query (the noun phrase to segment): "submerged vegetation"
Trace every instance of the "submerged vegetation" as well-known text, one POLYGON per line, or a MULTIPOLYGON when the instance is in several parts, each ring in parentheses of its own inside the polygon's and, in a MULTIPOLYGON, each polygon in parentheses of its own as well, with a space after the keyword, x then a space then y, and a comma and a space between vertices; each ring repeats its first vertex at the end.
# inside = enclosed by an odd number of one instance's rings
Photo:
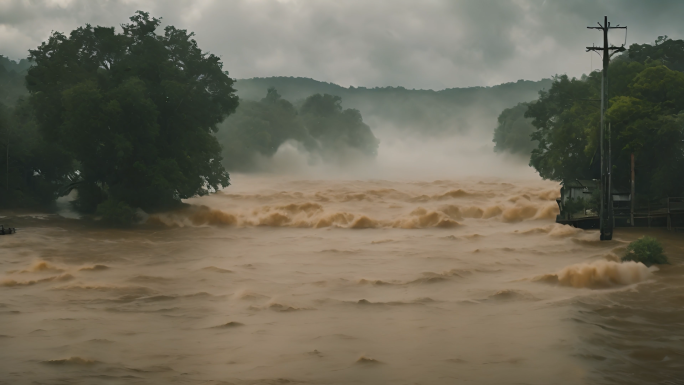
POLYGON ((631 261, 640 262, 647 266, 651 266, 655 264, 669 264, 668 259, 664 254, 662 245, 656 238, 645 236, 629 244, 627 248, 627 254, 622 259, 622 261, 631 261))
MULTIPOLYGON (((613 183, 618 188, 628 189, 630 178, 630 158, 633 153, 636 159, 637 197, 651 200, 684 194, 684 127, 684 40, 670 40, 662 36, 654 44, 632 45, 629 50, 612 61, 609 68, 610 82, 606 115, 612 134, 613 183)), ((536 142, 531 152, 530 163, 543 178, 552 180, 573 179, 595 179, 595 161, 599 140, 600 108, 596 100, 600 99, 601 71, 596 71, 579 79, 564 75, 555 77, 551 88, 540 92, 538 100, 506 110, 499 116, 499 127, 494 135, 497 149, 519 153, 527 151, 536 142), (519 138, 527 136, 527 144, 519 138), (523 119, 520 111, 526 108, 523 119)))

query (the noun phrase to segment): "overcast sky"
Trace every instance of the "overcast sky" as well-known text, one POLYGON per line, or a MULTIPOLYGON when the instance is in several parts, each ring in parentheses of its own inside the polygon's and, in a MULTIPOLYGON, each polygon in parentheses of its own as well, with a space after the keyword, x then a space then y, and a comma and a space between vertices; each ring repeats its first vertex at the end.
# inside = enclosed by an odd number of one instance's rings
MULTIPOLYGON (((441 89, 445 88, 495 84, 523 79, 536 80, 562 72, 576 77, 589 72, 592 65, 591 54, 583 52, 585 46, 601 42, 601 32, 585 29, 608 15, 614 24, 629 25, 628 44, 652 42, 660 35, 669 35, 672 39, 684 38, 684 0, 653 1, 631 0, 465 0, 457 1, 435 0, 306 0, 0 0, 0 53, 14 59, 26 57, 27 51, 46 39, 52 31, 68 32, 85 23, 107 26, 121 25, 137 10, 147 10, 166 23, 195 32, 200 47, 221 57, 231 77, 302 76, 349 86, 403 86, 407 88, 441 89)), ((616 44, 624 43, 624 33, 622 29, 610 36, 616 44)), ((593 68, 599 66, 600 58, 594 53, 593 68)))

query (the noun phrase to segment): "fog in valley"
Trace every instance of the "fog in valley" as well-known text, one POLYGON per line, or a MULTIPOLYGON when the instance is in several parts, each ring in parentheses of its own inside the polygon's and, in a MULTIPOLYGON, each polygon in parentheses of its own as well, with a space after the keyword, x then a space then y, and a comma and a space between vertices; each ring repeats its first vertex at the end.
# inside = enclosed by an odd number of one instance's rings
POLYGON ((418 91, 399 88, 373 89, 348 89, 307 79, 285 78, 239 80, 236 86, 243 102, 235 114, 223 122, 217 138, 224 146, 224 163, 229 171, 300 175, 318 178, 349 178, 400 179, 475 176, 517 176, 534 178, 534 171, 527 166, 528 160, 510 153, 493 154, 493 132, 497 125, 496 114, 506 107, 534 99, 539 91, 551 84, 550 80, 512 83, 490 88, 485 87, 435 91, 418 91), (338 105, 339 114, 318 114, 326 120, 318 121, 306 109, 312 95, 329 95, 327 105, 332 110, 338 105), (357 126, 352 122, 346 122, 338 117, 355 110, 363 121, 357 126), (337 133, 333 138, 323 133, 309 135, 309 130, 319 130, 317 125, 324 127, 324 131, 337 133), (267 98, 278 98, 276 103, 267 98))
POLYGON ((609 12, 612 19, 630 24, 629 49, 610 64, 615 77, 609 115, 615 123, 614 185, 628 185, 628 156, 638 152, 638 196, 647 204, 684 193, 683 159, 684 61, 681 25, 671 16, 681 10, 678 2, 662 2, 657 13, 637 2, 512 2, 486 5, 476 1, 416 3, 383 1, 359 2, 239 1, 235 2, 71 1, 22 2, 9 0, 0 9, 0 148, 5 158, 0 164, 0 223, 18 230, 0 237, 0 384, 509 384, 676 384, 684 374, 682 228, 618 227, 611 241, 600 241, 599 231, 557 223, 562 180, 592 180, 599 114, 590 103, 600 88, 599 61, 583 51, 599 38, 584 30, 609 12), (633 243, 646 235, 657 239, 670 263, 652 264, 629 260, 633 243), (475 21, 490 20, 502 23, 486 33, 475 21))

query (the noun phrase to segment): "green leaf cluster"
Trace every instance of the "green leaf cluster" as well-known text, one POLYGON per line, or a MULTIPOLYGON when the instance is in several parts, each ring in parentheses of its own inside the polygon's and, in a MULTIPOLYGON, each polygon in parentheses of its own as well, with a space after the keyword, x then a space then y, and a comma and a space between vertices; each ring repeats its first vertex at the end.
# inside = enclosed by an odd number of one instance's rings
POLYGON ((662 246, 658 240, 652 237, 645 236, 635 241, 630 243, 627 248, 627 254, 622 259, 622 261, 631 261, 640 262, 647 266, 651 266, 655 264, 668 264, 668 258, 664 255, 662 246))
POLYGON ((282 98, 275 88, 270 87, 265 98, 258 101, 242 101, 235 114, 231 115, 222 125, 217 137, 222 146, 225 167, 232 171, 256 171, 259 167, 258 157, 271 158, 285 141, 294 141, 307 152, 321 156, 324 160, 335 161, 335 155, 350 149, 363 156, 374 157, 377 153, 378 143, 369 126, 365 124, 359 111, 354 109, 343 109, 341 105, 342 98, 327 94, 314 94, 305 99, 298 108, 288 101, 282 98))
POLYGON ((181 199, 206 194, 229 184, 229 176, 221 162, 221 148, 215 136, 217 125, 236 109, 238 100, 234 93, 233 81, 223 69, 219 57, 201 51, 191 33, 169 25, 158 35, 161 20, 139 10, 118 33, 115 28, 86 25, 66 35, 55 31, 40 47, 30 51, 30 59, 34 64, 28 71, 26 81, 36 122, 45 140, 65 150, 76 163, 78 199, 75 206, 86 212, 123 212, 122 205, 147 210, 164 209, 179 203, 181 199))

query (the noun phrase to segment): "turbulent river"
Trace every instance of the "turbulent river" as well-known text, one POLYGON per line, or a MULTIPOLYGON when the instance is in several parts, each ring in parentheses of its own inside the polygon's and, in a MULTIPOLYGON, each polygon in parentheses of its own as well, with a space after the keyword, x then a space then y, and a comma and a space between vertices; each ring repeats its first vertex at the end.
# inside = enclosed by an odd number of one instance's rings
POLYGON ((315 180, 235 176, 234 185, 212 196, 188 200, 188 209, 149 216, 145 225, 133 230, 109 230, 88 222, 48 215, 4 213, 1 222, 21 228, 18 234, 0 237, 0 384, 431 384, 448 383, 497 384, 684 384, 684 237, 679 233, 653 229, 618 229, 614 241, 600 243, 597 231, 583 231, 554 223, 558 185, 545 181, 488 178, 417 181, 351 180, 315 180), (618 262, 628 243, 644 234, 656 235, 663 243, 672 265, 648 268, 640 264, 618 262))

